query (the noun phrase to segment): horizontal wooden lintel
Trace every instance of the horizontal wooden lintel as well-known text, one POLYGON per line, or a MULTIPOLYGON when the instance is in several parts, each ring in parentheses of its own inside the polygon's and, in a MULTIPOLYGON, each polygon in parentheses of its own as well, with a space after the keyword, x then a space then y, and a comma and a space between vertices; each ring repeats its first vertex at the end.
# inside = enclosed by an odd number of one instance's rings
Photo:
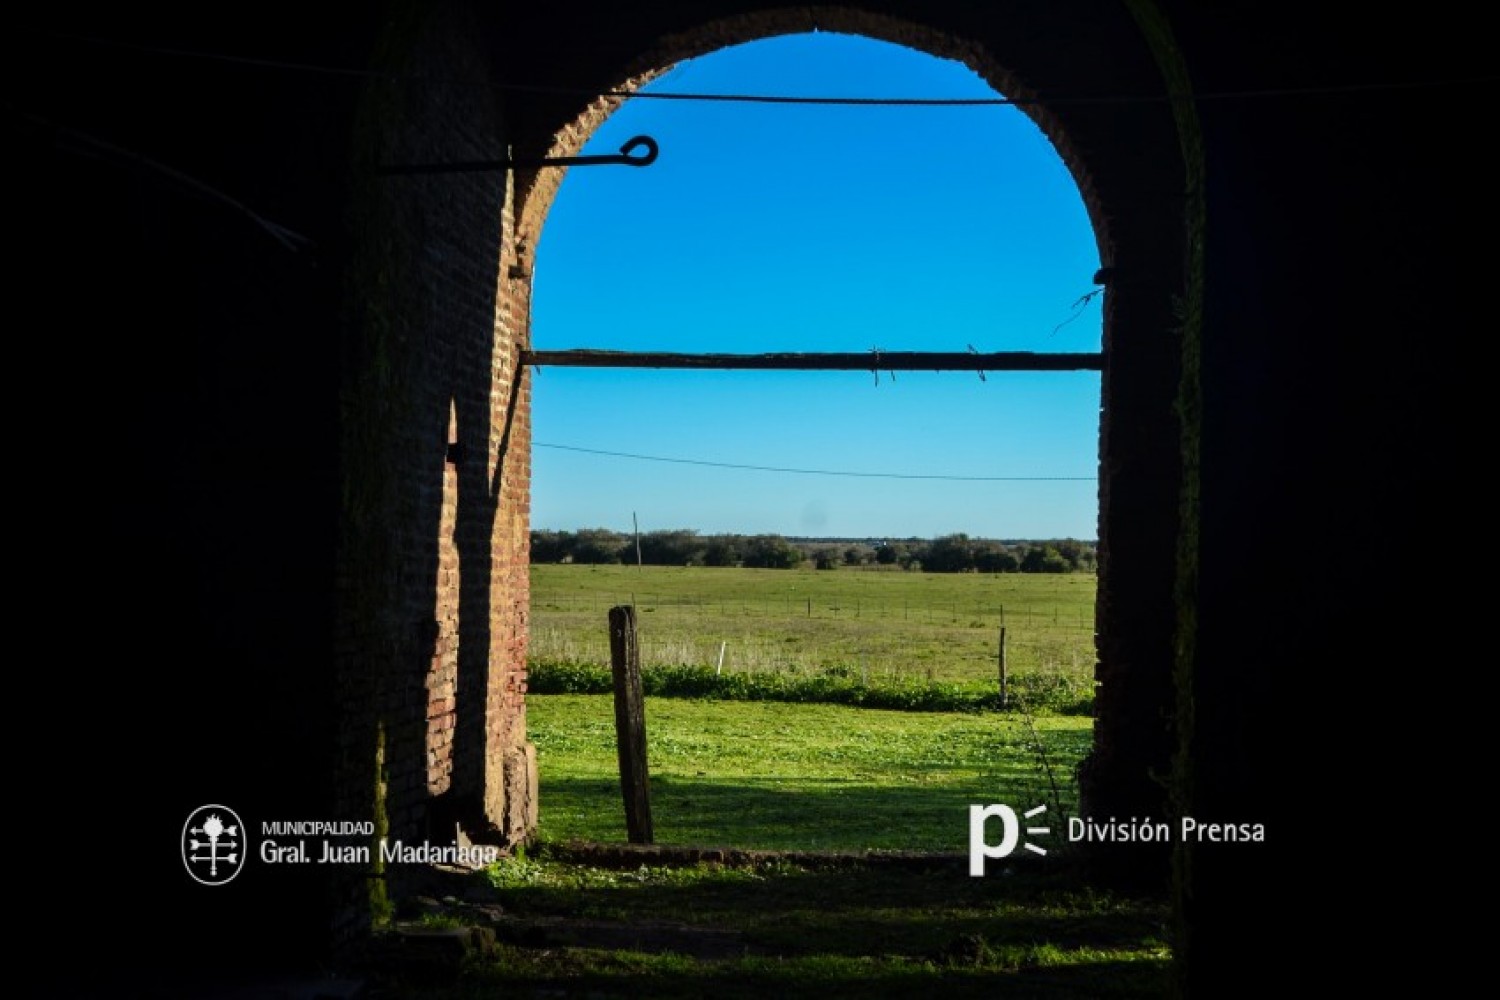
POLYGON ((532 366, 751 370, 914 371, 1040 371, 1103 370, 1103 353, 957 352, 874 351, 839 353, 777 353, 755 354, 686 353, 571 349, 522 352, 521 363, 532 366))

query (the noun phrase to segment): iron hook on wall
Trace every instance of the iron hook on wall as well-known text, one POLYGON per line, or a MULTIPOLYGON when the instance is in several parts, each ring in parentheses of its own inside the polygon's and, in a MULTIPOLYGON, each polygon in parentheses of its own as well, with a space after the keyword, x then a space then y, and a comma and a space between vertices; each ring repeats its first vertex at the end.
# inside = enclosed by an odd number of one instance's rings
POLYGON ((608 165, 647 166, 655 161, 659 152, 658 144, 651 136, 641 135, 632 138, 622 145, 618 154, 611 154, 565 157, 548 157, 537 159, 508 159, 390 165, 378 171, 383 175, 422 175, 500 171, 518 168, 562 167, 608 165), (635 152, 644 148, 643 154, 635 152))

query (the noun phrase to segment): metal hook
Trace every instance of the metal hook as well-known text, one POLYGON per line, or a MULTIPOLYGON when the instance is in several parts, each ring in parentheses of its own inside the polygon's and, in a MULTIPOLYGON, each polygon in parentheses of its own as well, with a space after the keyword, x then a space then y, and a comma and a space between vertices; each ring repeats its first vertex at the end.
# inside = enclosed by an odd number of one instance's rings
POLYGON ((507 159, 395 165, 381 168, 381 175, 421 175, 499 171, 518 168, 534 168, 560 166, 624 165, 642 168, 654 162, 659 154, 658 144, 651 136, 640 135, 632 138, 622 145, 618 154, 611 154, 568 157, 551 157, 536 159, 507 159), (631 155, 640 148, 646 149, 643 155, 631 155))
POLYGON ((571 157, 549 158, 533 161, 512 161, 512 166, 566 166, 618 164, 639 167, 647 166, 655 161, 659 152, 658 144, 651 136, 639 135, 632 138, 621 146, 618 154, 611 154, 571 157), (646 152, 640 156, 631 156, 632 151, 644 146, 646 152))

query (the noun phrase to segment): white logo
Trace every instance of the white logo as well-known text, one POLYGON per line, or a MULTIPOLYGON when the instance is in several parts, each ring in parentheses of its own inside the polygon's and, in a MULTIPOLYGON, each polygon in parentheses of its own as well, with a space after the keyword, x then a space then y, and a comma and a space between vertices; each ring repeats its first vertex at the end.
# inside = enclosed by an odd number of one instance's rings
POLYGON ((207 885, 222 885, 236 877, 242 869, 245 859, 245 838, 240 818, 233 810, 221 805, 205 805, 194 811, 185 822, 182 835, 182 856, 189 874, 198 882, 207 885))
MULTIPOLYGON (((985 859, 990 858, 1004 858, 1012 853, 1020 840, 1020 822, 1014 809, 1004 803, 985 806, 970 805, 970 876, 983 877, 985 870, 985 859), (1003 831, 1000 844, 991 846, 985 836, 986 819, 997 816, 1002 820, 1003 831)), ((1039 826, 1027 826, 1024 831, 1029 835, 1050 835, 1050 828, 1039 826)), ((1037 855, 1046 855, 1046 850, 1026 840, 1021 846, 1037 855)), ((1025 812, 1024 817, 1029 820, 1046 811, 1046 805, 1039 805, 1025 812)))

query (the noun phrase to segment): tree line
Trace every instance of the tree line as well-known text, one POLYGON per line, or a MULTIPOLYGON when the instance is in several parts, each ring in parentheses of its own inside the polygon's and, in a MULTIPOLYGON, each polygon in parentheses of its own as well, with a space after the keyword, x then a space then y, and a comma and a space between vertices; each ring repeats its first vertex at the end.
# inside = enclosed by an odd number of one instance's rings
POLYGON ((822 571, 846 567, 887 566, 909 571, 1003 573, 1062 573, 1097 569, 1097 544, 1074 539, 1004 540, 973 538, 961 532, 932 539, 796 539, 774 534, 745 535, 731 534, 702 535, 691 529, 656 530, 636 536, 601 528, 572 531, 536 530, 531 531, 531 563, 632 564, 727 567, 791 569, 810 563, 822 571))

